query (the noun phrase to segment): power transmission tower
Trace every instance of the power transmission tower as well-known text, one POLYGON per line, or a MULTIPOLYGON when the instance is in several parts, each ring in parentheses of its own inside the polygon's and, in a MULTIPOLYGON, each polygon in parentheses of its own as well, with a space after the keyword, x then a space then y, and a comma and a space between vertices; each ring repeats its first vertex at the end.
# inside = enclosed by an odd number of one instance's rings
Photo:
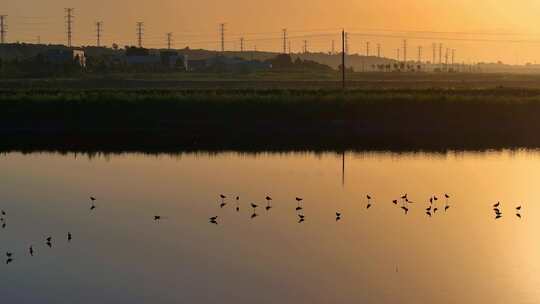
POLYGON ((422 61, 422 46, 419 46, 418 49, 418 62, 421 63, 422 61))
POLYGON ((288 40, 288 53, 291 54, 291 42, 292 41, 288 40))
POLYGON ((41 44, 41 38, 38 34, 37 39, 37 44, 41 44))
POLYGON ((240 52, 244 52, 244 39, 242 36, 240 39, 240 52))
POLYGON ((103 27, 102 29, 103 23, 104 22, 99 21, 97 22, 96 23, 96 31, 97 47, 101 47, 101 39, 102 33, 103 27))
POLYGON ((433 53, 432 64, 434 65, 436 62, 436 43, 433 43, 432 45, 433 49, 433 53))
POLYGON ((440 64, 442 68, 442 44, 439 44, 439 66, 440 64))
POLYGON ((65 12, 66 14, 65 19, 66 17, 67 36, 67 46, 70 47, 72 46, 72 30, 74 14, 74 9, 72 8, 65 8, 65 12))
POLYGON ((307 54, 308 52, 308 41, 306 40, 304 40, 304 53, 307 54))
POLYGON ((451 61, 452 69, 454 69, 455 59, 455 49, 452 49, 451 52, 451 61))
POLYGON ((448 71, 448 65, 449 61, 448 63, 449 57, 449 50, 450 49, 446 48, 445 57, 445 70, 448 71))
POLYGON ((380 58, 381 58, 381 45, 379 44, 377 44, 377 57, 380 58))
POLYGON ((220 26, 220 36, 221 48, 221 52, 225 52, 225 23, 221 23, 220 26))
POLYGON ((397 60, 399 63, 400 59, 400 48, 397 48, 397 60))
POLYGON ((171 32, 170 32, 166 34, 167 38, 167 49, 170 50, 171 50, 172 46, 173 33, 171 32))
POLYGON ((369 57, 370 55, 370 42, 368 42, 370 41, 366 42, 366 57, 369 57))
POLYGON ((342 89, 345 90, 346 88, 346 81, 345 83, 346 75, 346 64, 345 60, 346 56, 346 41, 347 35, 343 29, 342 31, 342 75, 342 89))
POLYGON ((286 28, 282 30, 283 34, 283 54, 287 54, 287 30, 286 28))
POLYGON ((407 60, 407 40, 403 40, 403 60, 406 64, 407 60))
POLYGON ((137 39, 138 47, 141 48, 143 47, 143 32, 144 22, 137 22, 136 25, 137 39))
POLYGON ((1 44, 5 44, 6 43, 7 29, 7 15, 0 15, 0 42, 1 44))

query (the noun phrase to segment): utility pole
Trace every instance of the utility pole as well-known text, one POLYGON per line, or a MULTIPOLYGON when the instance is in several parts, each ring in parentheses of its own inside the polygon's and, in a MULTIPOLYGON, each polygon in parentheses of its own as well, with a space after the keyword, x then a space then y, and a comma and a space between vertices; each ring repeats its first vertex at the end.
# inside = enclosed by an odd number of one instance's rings
POLYGON ((38 34, 37 39, 37 44, 41 44, 41 38, 38 34))
POLYGON ((400 59, 400 48, 397 48, 397 60, 399 63, 400 59))
POLYGON ((377 44, 377 57, 380 58, 381 58, 381 45, 379 44, 377 44))
POLYGON ((101 47, 101 43, 102 29, 103 22, 101 21, 97 21, 96 24, 96 31, 97 47, 101 47))
POLYGON ((403 40, 403 60, 406 64, 407 60, 407 40, 403 40))
POLYGON ((369 57, 370 55, 370 42, 368 42, 370 41, 366 42, 366 57, 369 57))
POLYGON ((67 46, 70 47, 72 46, 72 30, 73 22, 74 14, 73 16, 74 10, 73 8, 65 8, 65 12, 66 14, 65 19, 66 17, 67 36, 67 46))
POLYGON ((138 47, 141 48, 143 47, 143 41, 142 43, 143 35, 143 30, 144 22, 138 22, 136 23, 137 31, 137 35, 138 47))
POLYGON ((303 51, 305 55, 306 54, 308 53, 308 49, 307 42, 308 44, 307 40, 304 40, 304 46, 303 48, 305 49, 303 51))
POLYGON ((283 54, 287 54, 287 30, 286 28, 282 30, 283 34, 283 54))
POLYGON ((342 89, 345 90, 346 88, 345 78, 346 76, 346 67, 345 63, 346 47, 346 34, 344 30, 342 30, 342 89))
POLYGON ((240 39, 240 52, 244 52, 244 39, 242 36, 240 39))
POLYGON ((418 63, 421 63, 422 61, 422 46, 419 46, 418 49, 418 63))
POLYGON ((166 34, 167 38, 167 49, 170 50, 171 50, 172 46, 172 42, 173 34, 174 33, 170 32, 166 34))
POLYGON ((0 42, 1 44, 5 44, 6 43, 7 29, 7 15, 0 15, 0 42))
POLYGON ((225 23, 221 23, 220 26, 220 33, 221 51, 222 53, 225 52, 225 23))

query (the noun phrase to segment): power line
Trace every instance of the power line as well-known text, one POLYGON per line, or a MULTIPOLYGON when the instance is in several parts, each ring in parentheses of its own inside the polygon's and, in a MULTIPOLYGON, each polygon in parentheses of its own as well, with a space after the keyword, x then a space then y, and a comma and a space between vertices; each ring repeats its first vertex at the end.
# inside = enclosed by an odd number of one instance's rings
POLYGON ((74 14, 74 8, 65 8, 65 12, 66 14, 65 19, 66 17, 67 36, 67 46, 70 47, 72 46, 72 30, 74 14))

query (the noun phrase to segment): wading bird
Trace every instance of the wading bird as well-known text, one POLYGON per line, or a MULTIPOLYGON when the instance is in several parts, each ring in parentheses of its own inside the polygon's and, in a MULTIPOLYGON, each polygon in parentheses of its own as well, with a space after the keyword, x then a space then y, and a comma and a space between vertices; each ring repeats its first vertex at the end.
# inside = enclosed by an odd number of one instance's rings
POLYGON ((220 208, 221 208, 225 207, 227 203, 225 202, 226 196, 222 194, 220 194, 221 201, 220 208))
POLYGON ((295 198, 297 202, 297 206, 295 210, 298 211, 302 210, 304 208, 301 205, 301 204, 303 200, 302 198, 297 197, 295 198))
POLYGON ((270 210, 272 207, 270 203, 271 203, 272 199, 271 197, 267 196, 266 196, 267 206, 265 207, 266 211, 270 210))

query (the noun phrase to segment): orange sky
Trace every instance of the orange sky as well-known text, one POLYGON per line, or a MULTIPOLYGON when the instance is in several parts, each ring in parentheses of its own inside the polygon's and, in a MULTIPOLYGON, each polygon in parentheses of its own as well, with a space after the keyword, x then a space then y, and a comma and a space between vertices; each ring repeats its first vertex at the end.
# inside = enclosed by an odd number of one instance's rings
POLYGON ((215 49, 218 45, 217 27, 220 22, 227 23, 227 49, 239 49, 239 37, 245 36, 247 49, 256 46, 260 50, 277 50, 281 49, 280 32, 282 28, 289 28, 293 51, 299 51, 304 39, 308 41, 309 49, 329 51, 332 39, 339 39, 328 35, 343 27, 352 32, 369 36, 351 34, 350 43, 351 52, 365 53, 365 42, 370 41, 373 49, 375 44, 382 43, 383 55, 394 58, 403 38, 409 38, 409 55, 417 58, 417 46, 424 45, 424 60, 431 56, 431 46, 433 42, 441 42, 447 47, 456 49, 457 61, 493 61, 500 60, 511 63, 533 62, 539 59, 537 55, 540 51, 540 22, 537 17, 540 12, 540 1, 534 0, 508 1, 484 0, 471 1, 463 0, 373 0, 369 1, 347 0, 284 0, 264 1, 230 0, 226 1, 208 0, 189 1, 169 0, 117 0, 113 1, 99 0, 90 1, 74 0, 4 0, 1 12, 8 15, 9 41, 22 41, 35 42, 40 35, 42 42, 64 42, 63 7, 74 7, 76 16, 74 42, 78 44, 94 44, 94 20, 104 21, 104 43, 109 45, 113 42, 123 45, 135 43, 135 21, 145 21, 145 47, 165 47, 165 32, 173 32, 175 37, 175 47, 191 46, 215 49), (436 32, 467 32, 458 34, 397 32, 414 30, 436 32), (504 40, 495 43, 477 40, 504 40), (303 37, 322 33, 326 35, 315 37, 303 37), (527 40, 517 44, 508 40, 527 40), (453 40, 449 39, 466 39, 474 41, 453 40))

